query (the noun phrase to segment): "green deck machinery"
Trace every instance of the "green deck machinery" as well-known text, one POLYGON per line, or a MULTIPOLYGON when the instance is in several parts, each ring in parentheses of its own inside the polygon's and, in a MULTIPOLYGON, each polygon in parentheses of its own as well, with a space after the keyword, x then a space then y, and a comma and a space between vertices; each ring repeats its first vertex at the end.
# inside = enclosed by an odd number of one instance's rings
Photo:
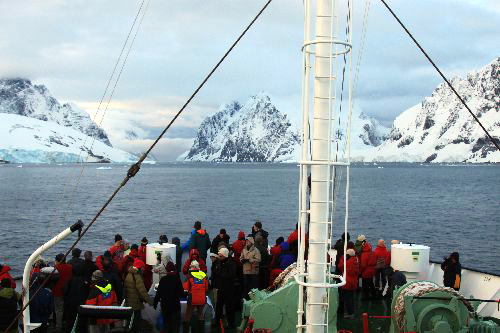
POLYGON ((474 305, 465 300, 462 295, 452 289, 441 287, 431 282, 425 281, 417 281, 408 283, 395 291, 393 297, 391 307, 391 324, 390 333, 412 332, 427 333, 471 333, 475 332, 486 333, 496 333, 500 332, 500 327, 492 321, 487 321, 482 319, 477 316, 475 309, 479 304, 474 305))
MULTIPOLYGON (((292 278, 286 285, 272 292, 265 291, 261 291, 254 289, 250 294, 251 299, 244 302, 242 317, 242 323, 240 328, 243 332, 250 317, 254 320, 254 329, 262 328, 269 329, 274 333, 285 333, 296 332, 299 288, 299 286, 292 278)), ((337 333, 336 327, 338 300, 338 290, 335 288, 330 288, 329 293, 329 318, 328 333, 337 333)))

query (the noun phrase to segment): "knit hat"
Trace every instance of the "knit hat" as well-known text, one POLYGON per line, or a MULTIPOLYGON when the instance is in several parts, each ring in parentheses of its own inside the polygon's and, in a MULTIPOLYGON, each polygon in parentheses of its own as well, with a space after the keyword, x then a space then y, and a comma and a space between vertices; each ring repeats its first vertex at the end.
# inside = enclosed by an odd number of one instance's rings
POLYGON ((175 266, 173 262, 169 261, 170 262, 167 262, 166 268, 166 272, 169 273, 175 273, 176 269, 175 271, 175 266))
POLYGON ((141 241, 141 244, 148 244, 148 239, 145 237, 143 237, 141 241))
POLYGON ((92 281, 97 281, 101 279, 103 279, 103 272, 99 270, 97 270, 92 273, 92 281))
POLYGON ((145 265, 143 261, 137 258, 134 258, 134 262, 133 265, 135 268, 140 270, 140 269, 144 268, 145 265))
POLYGON ((191 260, 190 267, 192 269, 199 269, 200 267, 198 261, 194 260, 192 262, 191 260))
POLYGON ((255 242, 255 238, 254 240, 253 236, 249 235, 246 239, 248 241, 252 244, 256 243, 255 242))
POLYGON ((244 240, 245 238, 245 233, 243 231, 239 231, 238 235, 238 239, 240 240, 244 240))
POLYGON ((120 241, 122 240, 122 236, 120 234, 116 234, 114 240, 115 238, 115 242, 120 241))
POLYGON ((227 248, 223 247, 224 248, 219 249, 218 253, 219 255, 224 257, 227 258, 229 254, 229 250, 227 248))
POLYGON ((56 255, 55 260, 59 262, 62 262, 64 258, 64 254, 62 253, 58 253, 60 254, 56 255))
POLYGON ((346 254, 352 257, 353 256, 355 256, 355 250, 353 249, 348 249, 346 252, 346 254))
POLYGON ((362 234, 358 236, 357 239, 357 240, 361 242, 366 240, 366 239, 365 235, 362 234))

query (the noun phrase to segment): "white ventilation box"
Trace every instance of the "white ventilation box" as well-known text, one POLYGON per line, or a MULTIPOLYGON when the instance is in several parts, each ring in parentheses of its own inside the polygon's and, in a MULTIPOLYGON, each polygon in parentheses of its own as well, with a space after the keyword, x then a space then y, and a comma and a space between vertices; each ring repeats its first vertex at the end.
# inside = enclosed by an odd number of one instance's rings
POLYGON ((422 280, 427 279, 427 275, 429 268, 429 263, 430 247, 422 245, 410 244, 393 244, 391 247, 391 265, 394 269, 403 272, 409 280, 422 280))
POLYGON ((161 244, 157 243, 148 243, 146 249, 146 264, 148 265, 155 266, 157 263, 157 255, 160 254, 163 259, 167 254, 171 257, 173 262, 176 262, 176 244, 165 243, 161 244))

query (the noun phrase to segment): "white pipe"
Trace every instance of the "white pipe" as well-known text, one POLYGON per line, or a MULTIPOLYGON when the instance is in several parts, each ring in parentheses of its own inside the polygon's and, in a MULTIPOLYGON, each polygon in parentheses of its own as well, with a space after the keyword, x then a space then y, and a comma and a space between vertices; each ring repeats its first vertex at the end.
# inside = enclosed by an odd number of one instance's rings
MULTIPOLYGON (((307 289, 306 327, 307 333, 323 333, 325 330, 326 314, 328 306, 323 306, 328 300, 326 287, 319 287, 326 282, 327 266, 327 257, 328 219, 329 165, 311 165, 311 183, 310 210, 308 266, 308 276, 307 283, 311 285, 307 289)), ((332 82, 330 67, 330 44, 333 38, 331 34, 332 0, 318 0, 316 11, 316 40, 324 42, 316 44, 315 53, 314 84, 313 138, 312 161, 328 161, 330 155, 329 150, 330 145, 329 128, 331 124, 330 113, 330 89, 332 82)))
MULTIPOLYGON (((348 111, 347 134, 347 154, 346 158, 347 162, 346 173, 346 181, 345 204, 345 210, 344 233, 345 237, 344 242, 344 261, 343 274, 346 278, 346 270, 347 264, 346 259, 347 233, 347 229, 349 210, 349 200, 350 178, 350 146, 351 132, 352 110, 352 55, 353 57, 352 50, 349 53, 349 70, 348 93, 349 93, 348 100, 348 111)), ((350 1, 348 10, 350 18, 349 25, 349 43, 352 43, 352 5, 350 1)))
MULTIPOLYGON (((305 252, 305 236, 307 220, 307 202, 308 180, 308 167, 304 164, 300 162, 299 208, 299 225, 298 234, 299 232, 298 245, 299 249, 298 254, 298 269, 301 274, 305 273, 305 262, 304 258, 305 252)), ((302 152, 302 162, 308 159, 309 135, 309 102, 310 80, 310 59, 311 55, 307 52, 306 47, 303 47, 303 67, 302 90, 302 121, 303 129, 302 152)), ((303 327, 302 323, 304 311, 304 287, 299 285, 298 305, 297 316, 297 333, 303 332, 303 327)), ((310 9, 311 7, 310 0, 304 0, 304 44, 306 44, 310 37, 310 9)))
POLYGON ((24 332, 28 332, 32 329, 39 327, 42 323, 31 323, 30 320, 29 304, 27 307, 26 305, 30 299, 29 292, 30 279, 30 275, 34 261, 42 254, 47 251, 55 245, 66 238, 70 235, 75 231, 80 229, 83 225, 82 221, 78 221, 78 222, 64 230, 53 238, 41 246, 31 255, 26 263, 23 274, 22 290, 23 294, 23 308, 26 307, 23 313, 23 322, 24 332))

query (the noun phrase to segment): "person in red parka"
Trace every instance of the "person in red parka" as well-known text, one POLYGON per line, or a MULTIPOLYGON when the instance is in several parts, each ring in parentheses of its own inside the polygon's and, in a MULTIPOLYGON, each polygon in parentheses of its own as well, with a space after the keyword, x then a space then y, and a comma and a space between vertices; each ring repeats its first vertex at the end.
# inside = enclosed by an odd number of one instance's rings
MULTIPOLYGON (((102 306, 118 306, 118 300, 115 291, 114 291, 110 282, 104 279, 103 272, 97 269, 92 275, 92 282, 90 288, 89 295, 85 303, 85 304, 89 305, 102 306)), ((99 327, 100 331, 109 331, 109 325, 115 321, 112 319, 96 319, 95 324, 99 327)), ((92 325, 95 323, 90 323, 92 325)))
POLYGON ((373 282, 373 278, 375 274, 375 269, 376 259, 371 246, 365 239, 362 245, 362 250, 360 258, 360 264, 364 299, 376 298, 375 288, 373 282))
MULTIPOLYGON (((359 275, 360 269, 359 260, 356 255, 354 249, 348 249, 346 252, 346 259, 347 263, 346 268, 346 273, 345 277, 346 283, 342 288, 343 299, 346 312, 344 316, 346 318, 354 319, 354 293, 358 287, 359 275)), ((343 273, 344 265, 342 256, 338 267, 339 271, 343 273)))
POLYGON ((190 275, 189 273, 189 269, 192 261, 197 261, 199 265, 200 270, 206 273, 207 272, 207 268, 206 264, 204 260, 200 258, 199 250, 195 248, 190 250, 190 255, 188 259, 186 261, 183 267, 182 271, 184 275, 185 275, 188 279, 190 275))
POLYGON ((278 237, 280 238, 277 238, 274 246, 272 246, 270 252, 271 252, 271 256, 279 255, 281 252, 281 247, 280 245, 284 242, 284 238, 282 237, 278 237))
POLYGON ((375 267, 375 288, 378 289, 380 294, 382 293, 384 289, 386 284, 386 280, 385 271, 388 266, 390 259, 390 254, 386 248, 384 240, 380 239, 376 248, 374 252, 376 262, 375 267))
POLYGON ((9 279, 9 280, 11 284, 11 288, 14 289, 16 288, 16 284, 9 272, 11 269, 9 266, 5 265, 0 265, 0 281, 2 281, 4 279, 9 279))
POLYGON ((245 234, 243 231, 239 231, 237 239, 232 245, 233 255, 235 261, 237 262, 238 266, 240 266, 240 258, 242 251, 245 246, 245 234))
POLYGON ((52 291, 54 298, 55 309, 56 315, 56 326, 61 331, 64 326, 65 318, 63 318, 64 308, 64 294, 63 289, 66 283, 71 280, 72 274, 72 266, 66 263, 63 253, 59 253, 55 258, 55 268, 59 274, 59 278, 54 287, 52 291))
POLYGON ((140 260, 146 263, 146 253, 148 241, 149 240, 145 237, 143 237, 142 241, 141 239, 141 244, 138 250, 140 260))

